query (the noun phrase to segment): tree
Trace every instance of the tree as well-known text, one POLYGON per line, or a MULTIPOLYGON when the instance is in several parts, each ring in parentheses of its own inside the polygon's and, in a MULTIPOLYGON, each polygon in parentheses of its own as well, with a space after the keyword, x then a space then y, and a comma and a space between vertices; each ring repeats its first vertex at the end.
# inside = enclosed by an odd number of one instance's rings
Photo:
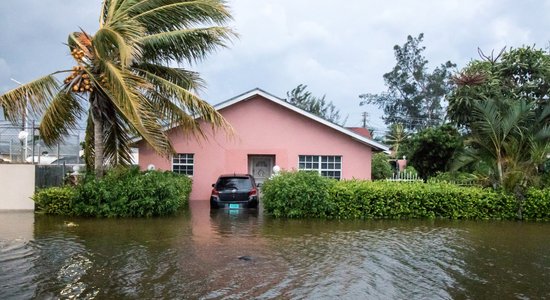
POLYGON ((373 180, 381 180, 386 179, 391 177, 393 173, 392 168, 389 162, 388 161, 388 157, 385 153, 381 152, 374 154, 372 160, 372 172, 371 176, 373 180))
POLYGON ((426 47, 421 46, 423 38, 422 32, 418 37, 414 38, 409 35, 406 43, 402 46, 394 45, 394 51, 397 62, 392 71, 383 75, 388 90, 381 94, 363 94, 359 96, 362 100, 359 105, 374 104, 384 110, 385 115, 383 119, 387 125, 402 123, 406 129, 415 132, 427 127, 441 124, 445 118, 441 103, 451 87, 450 79, 451 75, 449 69, 457 66, 449 61, 434 69, 432 73, 428 73, 428 62, 422 54, 426 47))
POLYGON ((447 110, 449 118, 457 124, 467 128, 470 122, 475 121, 471 112, 477 101, 493 101, 510 102, 525 101, 534 105, 535 110, 539 115, 550 102, 550 55, 543 50, 530 47, 523 47, 506 51, 506 48, 502 49, 498 55, 486 55, 478 48, 481 59, 472 61, 458 74, 453 77, 455 85, 448 98, 449 105, 447 110))
POLYGON ((395 123, 390 126, 390 131, 386 135, 384 139, 384 143, 389 144, 394 152, 394 157, 400 157, 402 153, 400 150, 400 146, 407 140, 409 136, 404 127, 402 123, 395 123))
POLYGON ((437 127, 428 128, 412 136, 410 142, 410 152, 408 156, 411 164, 417 171, 419 176, 425 181, 431 176, 435 175, 437 172, 446 171, 452 158, 457 150, 459 150, 462 145, 461 137, 456 128, 449 124, 445 124, 437 127))
POLYGON ((324 95, 320 98, 313 96, 311 92, 307 91, 307 85, 300 84, 291 91, 287 93, 287 98, 285 101, 297 107, 309 112, 322 118, 333 123, 338 124, 343 126, 347 122, 347 117, 342 120, 339 110, 335 106, 332 102, 327 102, 324 95))
POLYGON ((469 132, 465 142, 467 147, 458 157, 454 165, 455 169, 480 161, 487 162, 493 169, 490 175, 496 186, 501 187, 510 192, 526 187, 529 182, 533 182, 539 167, 547 160, 546 156, 550 151, 550 126, 542 121, 550 116, 550 107, 546 108, 541 114, 537 115, 534 103, 528 103, 524 100, 512 102, 488 100, 473 103, 472 120, 469 124, 469 132))
POLYGON ((535 184, 550 151, 549 139, 550 135, 550 55, 543 50, 527 47, 517 49, 503 50, 497 55, 486 55, 479 49, 481 59, 473 61, 453 78, 456 85, 449 97, 448 116, 457 124, 463 126, 467 134, 465 151, 459 156, 454 168, 458 169, 480 162, 491 167, 489 175, 495 186, 511 191, 524 188, 528 184, 535 184))
POLYGON ((171 67, 172 63, 191 63, 202 59, 216 48, 224 46, 235 34, 222 24, 232 19, 223 0, 159 0, 153 1, 131 0, 103 0, 101 9, 99 29, 93 36, 83 30, 69 34, 68 47, 77 65, 71 70, 63 70, 45 76, 8 92, 0 97, 0 104, 11 122, 21 118, 27 102, 34 114, 41 115, 40 132, 46 144, 51 145, 62 139, 75 126, 81 114, 88 114, 86 137, 86 158, 94 157, 94 168, 97 176, 102 177, 104 165, 128 165, 131 159, 129 146, 133 136, 140 136, 160 154, 168 157, 174 150, 164 130, 166 126, 178 126, 198 136, 202 135, 196 116, 216 127, 229 128, 222 116, 208 104, 192 93, 204 84, 198 74, 180 67, 171 67), (70 73, 63 82, 59 82, 55 75, 61 73, 70 73), (83 104, 89 101, 89 110, 85 112, 83 104))

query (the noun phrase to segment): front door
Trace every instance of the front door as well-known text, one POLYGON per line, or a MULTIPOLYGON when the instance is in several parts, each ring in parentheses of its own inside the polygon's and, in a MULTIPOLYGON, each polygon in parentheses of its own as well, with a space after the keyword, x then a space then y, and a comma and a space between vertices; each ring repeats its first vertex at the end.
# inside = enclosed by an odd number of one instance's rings
POLYGON ((267 156, 263 155, 261 156, 253 155, 249 155, 249 173, 254 177, 257 184, 262 183, 266 180, 271 176, 274 164, 275 158, 274 156, 267 156))

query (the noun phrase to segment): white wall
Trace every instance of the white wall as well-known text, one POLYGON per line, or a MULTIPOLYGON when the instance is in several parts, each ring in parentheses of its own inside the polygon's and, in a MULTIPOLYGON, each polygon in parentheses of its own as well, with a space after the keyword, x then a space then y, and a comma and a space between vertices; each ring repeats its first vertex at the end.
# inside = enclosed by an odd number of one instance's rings
POLYGON ((28 164, 0 164, 0 210, 34 210, 34 202, 31 198, 35 189, 35 166, 28 164))

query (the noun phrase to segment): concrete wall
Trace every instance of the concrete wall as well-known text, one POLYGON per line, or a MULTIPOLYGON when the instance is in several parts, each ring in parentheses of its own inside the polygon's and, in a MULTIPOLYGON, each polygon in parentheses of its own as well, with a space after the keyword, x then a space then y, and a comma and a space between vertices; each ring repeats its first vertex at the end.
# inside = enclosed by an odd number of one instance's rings
POLYGON ((31 198, 35 189, 35 165, 17 164, 0 164, 0 210, 34 210, 34 202, 31 198))

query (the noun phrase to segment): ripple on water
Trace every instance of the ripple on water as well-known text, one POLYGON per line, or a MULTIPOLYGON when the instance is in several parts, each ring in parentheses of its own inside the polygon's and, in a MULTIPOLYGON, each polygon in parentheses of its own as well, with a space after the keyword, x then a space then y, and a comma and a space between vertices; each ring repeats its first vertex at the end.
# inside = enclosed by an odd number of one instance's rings
MULTIPOLYGON (((354 298, 401 298, 405 297, 447 299, 452 297, 448 294, 448 288, 456 284, 454 279, 456 274, 464 274, 464 263, 456 252, 462 251, 465 244, 459 230, 418 228, 410 231, 392 229, 333 232, 316 236, 305 236, 285 240, 284 247, 280 249, 290 265, 285 280, 272 290, 279 291, 280 295, 301 298, 331 298, 344 296, 354 298)), ((266 293, 266 297, 273 296, 273 293, 266 293)))
POLYGON ((20 296, 20 291, 32 291, 32 283, 35 275, 32 271, 34 256, 34 250, 28 241, 20 239, 14 239, 16 240, 4 241, 0 241, 0 295, 2 299, 17 298, 20 296))

